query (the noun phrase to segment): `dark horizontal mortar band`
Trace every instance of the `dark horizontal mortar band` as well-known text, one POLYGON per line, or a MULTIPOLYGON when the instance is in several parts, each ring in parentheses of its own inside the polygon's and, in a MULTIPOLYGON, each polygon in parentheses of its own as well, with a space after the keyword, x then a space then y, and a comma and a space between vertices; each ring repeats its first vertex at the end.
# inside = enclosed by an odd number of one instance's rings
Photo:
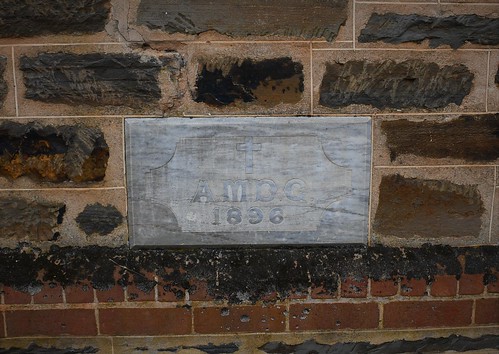
POLYGON ((0 283, 27 292, 29 288, 37 287, 42 282, 55 282, 65 286, 84 281, 91 280, 95 288, 103 290, 113 287, 116 283, 127 285, 128 274, 119 264, 134 272, 135 286, 147 288, 149 280, 136 274, 153 273, 182 292, 195 290, 190 288, 191 281, 199 280, 207 283, 209 294, 216 298, 225 299, 234 304, 241 301, 237 294, 244 293, 247 300, 255 302, 262 299, 267 294, 275 292, 284 298, 294 291, 306 291, 310 286, 321 284, 327 291, 336 292, 337 282, 331 280, 334 276, 359 278, 368 277, 375 280, 402 276, 431 280, 435 275, 446 274, 458 277, 463 273, 472 274, 486 274, 485 281, 494 280, 495 269, 499 269, 499 246, 489 246, 456 248, 448 246, 434 246, 426 245, 420 248, 393 248, 380 246, 370 247, 346 245, 326 248, 226 249, 146 250, 131 250, 127 247, 111 248, 92 246, 83 248, 73 247, 60 248, 53 246, 49 252, 27 252, 23 249, 0 249, 0 283), (122 270, 120 279, 115 279, 116 269, 122 270), (39 274, 44 274, 43 280, 38 278, 39 274))

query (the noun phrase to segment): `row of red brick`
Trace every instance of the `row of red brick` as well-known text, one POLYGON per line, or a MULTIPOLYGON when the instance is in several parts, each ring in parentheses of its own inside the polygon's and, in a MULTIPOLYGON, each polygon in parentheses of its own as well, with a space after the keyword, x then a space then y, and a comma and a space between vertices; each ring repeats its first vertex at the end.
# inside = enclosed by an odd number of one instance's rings
POLYGON ((289 331, 300 331, 364 329, 376 329, 380 328, 393 329, 432 327, 463 327, 475 325, 499 324, 499 297, 494 298, 441 301, 396 301, 384 304, 374 302, 358 303, 294 303, 289 306, 289 311, 282 305, 263 306, 259 305, 191 308, 186 306, 173 308, 115 308, 83 309, 17 310, 5 311, 6 330, 0 330, 0 335, 11 337, 41 335, 55 336, 64 335, 92 336, 97 335, 147 335, 232 333, 237 332, 257 333, 262 332, 286 332, 289 325, 289 331))
MULTIPOLYGON (((32 296, 28 293, 5 286, 3 290, 4 304, 27 304, 83 303, 106 302, 141 301, 156 301, 156 294, 153 288, 147 292, 132 283, 126 287, 126 294, 124 288, 118 285, 108 290, 98 290, 95 297, 91 283, 80 284, 63 288, 55 283, 49 283, 42 286, 41 290, 32 296)), ((425 279, 411 279, 404 277, 398 279, 384 280, 370 280, 370 296, 374 297, 407 296, 422 296, 429 295, 435 297, 452 297, 458 295, 476 295, 483 294, 485 290, 484 274, 462 274, 459 280, 453 275, 437 275, 428 286, 425 279)), ((368 298, 368 279, 364 278, 359 280, 348 278, 341 282, 340 290, 332 292, 319 285, 312 288, 310 296, 313 299, 356 298, 368 298)), ((158 301, 167 302, 186 301, 185 290, 159 283, 157 297, 158 301)), ((217 299, 208 293, 206 283, 196 280, 192 285, 188 300, 195 301, 211 301, 217 299)), ((486 285, 488 293, 499 293, 499 276, 495 276, 497 280, 486 285)), ((262 301, 277 301, 283 299, 276 294, 268 294, 262 301)), ((304 292, 298 292, 289 296, 290 299, 301 299, 306 298, 308 294, 304 292)))

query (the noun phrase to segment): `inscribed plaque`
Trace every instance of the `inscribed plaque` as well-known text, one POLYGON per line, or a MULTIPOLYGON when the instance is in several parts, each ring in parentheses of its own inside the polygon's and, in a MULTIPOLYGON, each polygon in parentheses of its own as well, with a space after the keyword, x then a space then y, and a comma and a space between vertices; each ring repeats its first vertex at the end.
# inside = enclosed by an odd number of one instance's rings
POLYGON ((349 243, 363 243, 367 241, 367 230, 371 147, 370 118, 304 117, 300 118, 136 118, 126 119, 126 160, 129 212, 129 226, 132 246, 235 245, 279 245, 349 243))

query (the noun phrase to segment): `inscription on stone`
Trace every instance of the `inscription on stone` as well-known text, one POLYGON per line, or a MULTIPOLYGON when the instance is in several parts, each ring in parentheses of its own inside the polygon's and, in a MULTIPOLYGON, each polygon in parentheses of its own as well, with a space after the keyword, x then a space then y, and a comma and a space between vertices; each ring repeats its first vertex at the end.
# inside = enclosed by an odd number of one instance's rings
POLYGON ((147 119, 132 118, 126 120, 126 156, 128 187, 130 240, 132 246, 233 245, 258 244, 264 245, 297 244, 358 243, 366 242, 370 171, 370 118, 328 118, 305 118, 201 118, 195 119, 177 118, 147 119))

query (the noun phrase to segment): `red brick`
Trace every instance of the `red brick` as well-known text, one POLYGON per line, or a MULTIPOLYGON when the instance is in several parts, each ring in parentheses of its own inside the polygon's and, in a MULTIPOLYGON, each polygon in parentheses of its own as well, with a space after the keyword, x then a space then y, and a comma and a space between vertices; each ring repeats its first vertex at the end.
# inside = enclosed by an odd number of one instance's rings
POLYGON ((218 307, 210 307, 196 308, 194 312, 194 324, 195 332, 207 334, 212 333, 245 332, 279 332, 285 330, 285 307, 281 306, 269 306, 255 305, 253 306, 231 306, 222 308, 218 307))
POLYGON ((373 296, 380 297, 393 296, 397 294, 398 290, 398 284, 396 280, 391 279, 389 280, 381 280, 377 281, 373 280, 371 282, 371 295, 373 296))
POLYGON ((483 274, 462 274, 459 280, 459 294, 464 295, 473 295, 482 294, 484 290, 483 278, 483 274))
POLYGON ((209 294, 207 282, 195 279, 191 279, 189 283, 190 283, 189 292, 189 296, 190 300, 195 301, 210 301, 214 300, 214 297, 209 294))
POLYGON ((425 279, 417 279, 413 278, 409 279, 405 277, 401 279, 401 286, 400 295, 405 296, 422 296, 426 294, 426 283, 425 279))
POLYGON ((183 301, 185 297, 185 291, 184 289, 170 283, 167 283, 160 281, 158 285, 158 300, 164 302, 174 302, 183 301))
POLYGON ((442 297, 455 296, 457 292, 457 280, 455 276, 451 275, 436 275, 434 280, 431 284, 430 295, 438 297, 442 297))
POLYGON ((61 285, 52 282, 44 284, 39 292, 33 295, 34 303, 39 304, 48 304, 63 303, 63 293, 61 285))
POLYGON ((133 274, 130 278, 127 287, 127 301, 155 301, 155 291, 156 283, 154 279, 154 274, 146 272, 148 273, 143 273, 143 278, 137 274, 133 274))
POLYGON ((491 281, 487 284, 487 291, 490 293, 499 293, 499 272, 497 272, 492 275, 495 277, 495 280, 491 281))
POLYGON ((13 311, 6 311, 7 332, 9 337, 28 336, 44 335, 53 336, 66 335, 93 336, 97 335, 97 330, 94 310, 82 309, 69 309, 67 310, 35 310, 13 311))
POLYGON ((292 304, 290 307, 290 330, 329 330, 352 329, 366 329, 378 327, 379 316, 378 305, 375 303, 341 303, 331 304, 322 303, 320 304, 292 304))
POLYGON ((341 288, 341 296, 348 298, 363 298, 367 297, 367 287, 368 281, 367 276, 359 280, 354 278, 350 278, 342 279, 341 288))
POLYGON ((27 304, 31 303, 31 299, 32 299, 31 295, 28 293, 19 291, 11 287, 5 286, 3 287, 4 299, 5 304, 27 304))
POLYGON ((189 334, 191 331, 191 310, 184 308, 110 308, 108 309, 100 309, 99 314, 100 328, 101 334, 110 335, 148 335, 189 334))
POLYGON ((92 286, 89 282, 83 282, 79 283, 65 287, 64 292, 65 290, 66 302, 69 303, 94 303, 94 294, 92 286))
POLYGON ((99 302, 120 302, 124 301, 124 289, 120 285, 116 285, 106 290, 101 290, 97 289, 96 294, 97 298, 99 302))
POLYGON ((480 299, 476 300, 475 317, 475 324, 499 324, 499 298, 489 298, 487 299, 480 299))
POLYGON ((313 286, 311 290, 311 297, 314 299, 332 299, 336 298, 338 294, 338 290, 333 291, 329 290, 326 288, 322 286, 316 286, 318 287, 313 286))
POLYGON ((465 326, 471 324, 472 300, 464 300, 462 301, 414 301, 392 302, 384 305, 384 328, 405 328, 436 327, 465 326))

